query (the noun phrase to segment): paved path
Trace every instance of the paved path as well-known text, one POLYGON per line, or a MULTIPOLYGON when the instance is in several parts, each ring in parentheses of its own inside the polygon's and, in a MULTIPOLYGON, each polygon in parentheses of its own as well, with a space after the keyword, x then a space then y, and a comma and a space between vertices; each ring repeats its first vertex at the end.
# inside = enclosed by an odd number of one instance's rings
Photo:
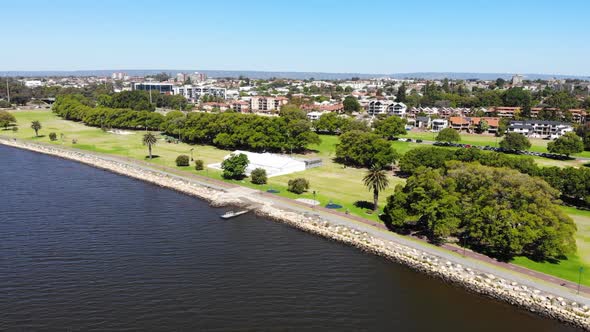
POLYGON ((388 230, 384 224, 356 216, 318 206, 312 206, 292 199, 261 191, 236 185, 194 174, 187 173, 173 168, 134 159, 97 153, 51 145, 46 145, 56 149, 71 150, 98 156, 105 159, 128 164, 150 171, 159 171, 169 176, 238 195, 252 201, 272 204, 278 208, 303 213, 311 213, 336 224, 353 227, 377 237, 394 242, 467 266, 485 273, 488 273, 557 295, 583 303, 590 303, 590 287, 581 286, 579 295, 577 293, 577 284, 549 275, 512 264, 498 261, 483 255, 451 245, 435 246, 420 238, 399 235, 388 230))

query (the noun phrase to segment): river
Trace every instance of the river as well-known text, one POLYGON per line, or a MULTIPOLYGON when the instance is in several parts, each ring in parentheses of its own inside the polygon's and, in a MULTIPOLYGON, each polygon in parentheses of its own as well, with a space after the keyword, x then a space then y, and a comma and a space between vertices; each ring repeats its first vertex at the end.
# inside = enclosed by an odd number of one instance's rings
POLYGON ((296 230, 282 224, 249 215, 222 221, 218 216, 225 210, 211 208, 203 201, 163 188, 74 162, 0 145, 0 331, 25 330, 152 330, 167 331, 190 330, 302 330, 495 331, 577 331, 571 327, 465 291, 376 256, 296 230))

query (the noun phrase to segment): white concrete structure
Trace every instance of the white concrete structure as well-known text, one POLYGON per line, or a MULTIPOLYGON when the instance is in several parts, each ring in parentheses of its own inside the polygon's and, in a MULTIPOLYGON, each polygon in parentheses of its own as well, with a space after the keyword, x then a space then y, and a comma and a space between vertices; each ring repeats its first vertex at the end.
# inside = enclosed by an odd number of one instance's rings
MULTIPOLYGON (((246 170, 246 175, 250 175, 251 171, 257 168, 262 168, 266 170, 268 177, 283 175, 306 170, 306 162, 282 155, 267 153, 257 153, 237 150, 224 157, 224 160, 234 155, 241 154, 245 154, 248 158, 249 164, 246 170)), ((221 163, 207 165, 209 167, 221 170, 221 163)))
POLYGON ((555 121, 533 120, 522 120, 518 121, 511 121, 508 128, 508 132, 520 133, 526 136, 531 136, 554 139, 574 130, 573 126, 571 124, 562 122, 555 121))

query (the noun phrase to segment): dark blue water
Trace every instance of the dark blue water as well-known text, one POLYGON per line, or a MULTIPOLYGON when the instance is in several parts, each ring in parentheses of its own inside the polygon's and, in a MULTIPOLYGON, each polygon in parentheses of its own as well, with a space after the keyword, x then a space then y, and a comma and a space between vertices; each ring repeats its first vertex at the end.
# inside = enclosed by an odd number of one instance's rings
POLYGON ((414 272, 406 268, 352 248, 298 231, 281 224, 247 215, 228 221, 217 218, 220 212, 193 198, 145 183, 65 160, 0 146, 0 331, 19 331, 158 330, 162 331, 227 330, 316 330, 479 331, 571 331, 569 327, 467 292, 414 272))

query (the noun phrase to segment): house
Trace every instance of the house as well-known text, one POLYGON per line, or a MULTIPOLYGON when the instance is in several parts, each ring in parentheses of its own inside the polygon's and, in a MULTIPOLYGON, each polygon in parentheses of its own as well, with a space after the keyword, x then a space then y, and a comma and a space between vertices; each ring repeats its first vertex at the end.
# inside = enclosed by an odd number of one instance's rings
POLYGON ((249 113, 250 111, 250 104, 248 101, 242 100, 238 100, 230 103, 230 107, 236 112, 241 113, 249 113))
POLYGON ((572 125, 564 122, 541 120, 520 120, 518 121, 510 121, 508 129, 509 132, 513 132, 520 133, 527 136, 546 138, 551 138, 549 139, 557 138, 568 132, 572 132, 574 129, 572 125))
POLYGON ((431 121, 431 125, 432 131, 433 131, 437 132, 443 129, 448 127, 448 120, 444 119, 434 119, 431 121))
POLYGON ((428 116, 417 116, 414 120, 414 127, 417 128, 427 129, 431 127, 431 118, 428 116))
POLYGON ((314 111, 307 113, 307 116, 309 120, 314 121, 319 120, 319 119, 324 112, 314 111))

